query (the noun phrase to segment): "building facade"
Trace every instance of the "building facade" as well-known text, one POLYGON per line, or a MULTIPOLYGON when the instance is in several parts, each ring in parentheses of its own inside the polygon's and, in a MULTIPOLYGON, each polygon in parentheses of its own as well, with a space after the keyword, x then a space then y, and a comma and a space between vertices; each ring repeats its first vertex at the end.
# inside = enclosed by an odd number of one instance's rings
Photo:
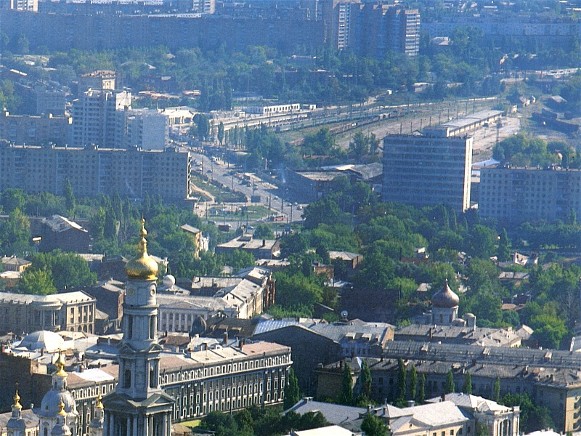
POLYGON ((93 197, 102 194, 109 195, 118 194, 123 197, 142 199, 148 194, 152 196, 159 195, 171 201, 183 201, 188 198, 190 185, 191 157, 189 152, 182 152, 170 147, 162 151, 143 151, 136 149, 124 150, 104 149, 96 147, 75 148, 67 147, 54 147, 20 146, 3 143, 0 147, 0 190, 11 188, 21 189, 29 193, 48 192, 58 195, 63 195, 67 181, 71 183, 75 195, 93 197))
MULTIPOLYGON (((398 361, 401 358, 405 362, 408 372, 414 365, 418 374, 424 374, 426 381, 424 388, 427 397, 436 397, 445 393, 447 376, 451 370, 456 388, 461 391, 466 380, 466 373, 470 373, 473 394, 486 398, 493 398, 495 381, 500 379, 500 395, 511 393, 517 394, 528 393, 535 404, 548 407, 556 429, 561 432, 573 432, 581 430, 581 383, 578 376, 578 371, 581 355, 567 351, 483 346, 402 341, 392 341, 385 348, 381 358, 366 358, 372 374, 371 396, 377 401, 396 400, 397 394, 398 361)), ((341 373, 339 361, 316 370, 319 387, 340 386, 341 373)), ((360 359, 352 359, 347 362, 351 367, 356 381, 361 366, 360 359)), ((324 396, 334 396, 334 392, 323 390, 317 393, 324 396)))
POLYGON ((72 126, 71 145, 78 147, 83 147, 89 145, 95 145, 105 148, 121 148, 124 129, 125 110, 131 108, 131 93, 127 91, 100 89, 89 89, 80 94, 78 99, 73 101, 72 112, 72 126))
POLYGON ((485 167, 480 170, 479 201, 479 212, 482 217, 493 218, 500 221, 517 222, 546 220, 544 221, 568 220, 572 214, 581 215, 581 171, 576 169, 550 168, 552 169, 498 167, 485 167))
POLYGON ((467 210, 470 206, 470 192, 473 137, 428 136, 424 135, 387 135, 384 140, 384 172, 383 197, 384 201, 398 202, 419 207, 434 205, 446 205, 459 212, 467 210))
POLYGON ((12 332, 17 333, 37 331, 41 330, 58 331, 62 330, 94 333, 94 329, 96 301, 92 296, 80 291, 48 295, 28 295, 4 292, 0 292, 0 332, 12 332))
POLYGON ((68 143, 71 123, 71 118, 68 116, 55 116, 49 113, 41 116, 33 115, 12 115, 7 111, 3 110, 0 114, 0 139, 4 139, 15 144, 48 145, 49 144, 64 145, 68 143))

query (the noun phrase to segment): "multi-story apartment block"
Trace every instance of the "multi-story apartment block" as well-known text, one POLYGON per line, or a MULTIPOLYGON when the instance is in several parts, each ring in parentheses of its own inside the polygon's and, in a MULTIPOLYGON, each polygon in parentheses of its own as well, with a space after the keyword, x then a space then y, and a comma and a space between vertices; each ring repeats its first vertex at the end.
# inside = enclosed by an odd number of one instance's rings
POLYGON ((42 296, 38 295, 30 295, 2 292, 0 294, 0 332, 31 332, 39 330, 59 331, 63 330, 93 333, 94 328, 96 301, 92 296, 80 291, 42 296))
POLYGON ((323 20, 326 32, 326 40, 339 50, 349 49, 359 54, 377 57, 383 57, 387 51, 391 51, 404 54, 408 56, 417 56, 419 52, 420 28, 420 15, 418 10, 393 6, 381 5, 353 0, 328 0, 323 3, 323 20))
POLYGON ((411 57, 417 56, 419 52, 420 40, 420 12, 416 9, 405 9, 397 7, 387 8, 386 14, 388 34, 389 49, 395 52, 404 54, 411 57))
POLYGON ((79 98, 84 92, 90 89, 99 90, 108 90, 112 91, 116 89, 116 72, 111 70, 99 70, 84 74, 79 78, 78 89, 79 98))
POLYGON ((557 167, 548 169, 499 167, 483 167, 480 172, 479 199, 479 212, 482 217, 493 218, 502 221, 515 222, 547 220, 545 221, 567 220, 573 212, 577 216, 581 216, 581 171, 576 169, 564 169, 557 167))
POLYGON ((68 143, 71 120, 70 116, 54 116, 50 113, 41 116, 27 115, 12 115, 7 111, 3 110, 0 114, 0 139, 4 139, 16 144, 48 145, 50 143, 58 145, 64 145, 68 143))
POLYGON ((43 115, 51 114, 54 116, 65 116, 66 100, 68 91, 64 89, 55 89, 42 85, 34 87, 34 92, 36 100, 36 115, 43 115))
POLYGON ((449 13, 422 23, 422 32, 426 34, 431 38, 439 36, 447 36, 452 37, 455 31, 460 28, 472 28, 482 32, 484 36, 490 39, 512 37, 528 43, 546 45, 563 48, 574 43, 581 31, 581 21, 572 17, 553 17, 541 14, 519 15, 510 13, 496 14, 489 14, 449 13))
POLYGON ((459 212, 463 212, 470 207, 470 192, 473 137, 456 137, 429 135, 390 135, 384 138, 384 174, 383 197, 384 201, 390 201, 413 205, 418 207, 442 204, 446 205, 459 212))
POLYGON ((161 150, 167 145, 169 138, 169 121, 168 117, 156 110, 148 109, 132 109, 125 112, 125 132, 124 136, 125 142, 124 147, 127 148, 134 146, 146 150, 161 150))
POLYGON ((172 201, 182 201, 188 198, 190 183, 191 159, 189 152, 181 152, 169 147, 163 151, 142 151, 135 148, 128 150, 118 150, 89 147, 82 148, 62 147, 17 146, 4 143, 0 145, 0 189, 18 188, 28 192, 50 192, 56 195, 63 195, 66 182, 70 182, 76 195, 92 197, 100 194, 111 195, 116 193, 122 196, 139 199, 149 195, 161 195, 172 201))
POLYGON ((81 93, 79 98, 73 101, 72 114, 73 118, 71 142, 73 146, 82 147, 89 145, 95 145, 106 148, 121 148, 123 144, 125 111, 131 107, 131 92, 101 89, 90 89, 81 93))

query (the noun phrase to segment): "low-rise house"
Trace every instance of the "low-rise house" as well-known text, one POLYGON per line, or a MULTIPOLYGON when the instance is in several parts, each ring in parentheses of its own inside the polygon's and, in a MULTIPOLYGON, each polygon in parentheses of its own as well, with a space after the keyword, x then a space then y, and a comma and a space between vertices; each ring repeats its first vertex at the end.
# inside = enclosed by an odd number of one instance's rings
POLYGON ((70 252, 89 252, 91 245, 91 238, 88 230, 79 224, 69 219, 59 215, 53 215, 52 217, 42 219, 35 235, 41 238, 39 246, 39 250, 48 252, 57 249, 70 252))
POLYGON ((254 239, 252 235, 248 234, 244 234, 235 238, 230 241, 217 245, 215 249, 216 254, 227 254, 232 252, 235 250, 239 250, 250 253, 257 259, 270 259, 280 257, 280 243, 278 239, 273 240, 267 239, 254 239))

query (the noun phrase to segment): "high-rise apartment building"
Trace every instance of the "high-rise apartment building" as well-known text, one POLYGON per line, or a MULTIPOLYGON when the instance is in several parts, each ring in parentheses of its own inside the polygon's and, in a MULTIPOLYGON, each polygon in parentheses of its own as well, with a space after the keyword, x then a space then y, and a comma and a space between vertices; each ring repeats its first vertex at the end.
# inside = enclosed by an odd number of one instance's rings
POLYGON ((387 9, 386 16, 386 23, 388 31, 388 35, 387 39, 389 43, 389 50, 404 54, 411 57, 418 55, 420 43, 420 12, 416 9, 405 9, 398 7, 392 7, 387 9))
POLYGON ((116 194, 126 197, 139 199, 149 195, 160 195, 171 201, 183 201, 188 197, 190 183, 191 155, 173 148, 168 148, 163 151, 143 151, 133 147, 127 150, 121 149, 106 149, 94 147, 77 148, 63 147, 18 146, 0 142, 0 190, 11 188, 18 188, 28 192, 50 192, 56 195, 63 195, 66 182, 70 182, 76 195, 92 197, 101 194, 109 195, 116 194))
POLYGON ((470 207, 470 192, 473 137, 459 137, 416 135, 390 135, 384 138, 384 173, 383 200, 408 204, 420 207, 425 206, 443 204, 450 207, 459 212, 463 212, 470 207))
POLYGON ((134 147, 138 147, 144 150, 159 150, 164 148, 168 142, 169 138, 169 119, 165 114, 153 109, 132 109, 125 112, 124 148, 134 147))
POLYGON ((409 56, 417 56, 419 52, 420 32, 420 12, 416 9, 405 9, 399 6, 390 6, 373 3, 368 3, 357 0, 324 0, 323 5, 323 16, 326 38, 336 49, 341 50, 348 49, 365 56, 384 57, 387 51, 391 51, 409 56))
POLYGON ((581 216, 581 170, 525 168, 495 167, 481 168, 480 174, 479 197, 479 212, 482 217, 493 218, 500 221, 517 222, 547 220, 545 221, 566 220, 573 214, 581 216))
POLYGON ((72 114, 73 118, 72 131, 72 146, 83 147, 89 145, 95 145, 106 148, 121 148, 124 131, 124 111, 131 108, 131 92, 125 91, 102 89, 90 89, 81 93, 78 99, 73 101, 72 114))

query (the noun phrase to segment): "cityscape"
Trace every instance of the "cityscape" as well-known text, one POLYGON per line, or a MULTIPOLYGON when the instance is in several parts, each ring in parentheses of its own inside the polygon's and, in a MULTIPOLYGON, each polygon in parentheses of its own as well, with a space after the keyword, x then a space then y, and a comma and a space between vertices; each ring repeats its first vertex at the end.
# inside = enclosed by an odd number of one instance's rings
POLYGON ((581 436, 581 173, 581 3, 577 0, 450 1, 401 0, 0 0, 0 436, 581 436))

